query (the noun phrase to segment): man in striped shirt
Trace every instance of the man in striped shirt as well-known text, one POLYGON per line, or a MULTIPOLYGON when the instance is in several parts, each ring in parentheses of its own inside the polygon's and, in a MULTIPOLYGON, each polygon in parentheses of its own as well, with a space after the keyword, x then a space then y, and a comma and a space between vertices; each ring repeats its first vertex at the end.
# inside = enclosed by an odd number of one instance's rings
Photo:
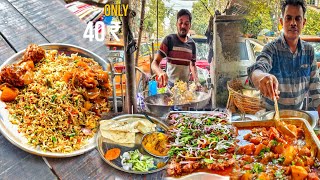
POLYGON ((249 81, 257 88, 258 88, 263 96, 267 110, 274 110, 274 106, 273 99, 275 96, 278 100, 280 109, 301 109, 303 105, 303 101, 308 91, 312 100, 312 105, 317 109, 319 115, 320 107, 320 91, 319 74, 314 56, 314 50, 310 44, 301 40, 299 36, 306 22, 305 16, 306 8, 305 4, 303 0, 285 0, 282 4, 282 15, 280 22, 283 27, 283 33, 276 39, 265 46, 260 56, 258 56, 255 64, 248 68, 249 81))
POLYGON ((165 37, 163 41, 160 46, 160 48, 153 61, 151 67, 152 69, 158 77, 158 82, 160 86, 166 86, 168 82, 171 87, 177 80, 181 80, 187 82, 189 81, 190 70, 194 80, 199 87, 200 84, 198 78, 195 64, 196 58, 196 49, 195 42, 189 37, 187 35, 191 27, 191 21, 192 17, 190 12, 185 9, 181 9, 177 15, 177 21, 176 25, 177 27, 177 34, 171 34, 165 37), (161 69, 159 65, 161 60, 167 56, 167 60, 166 73, 161 69))

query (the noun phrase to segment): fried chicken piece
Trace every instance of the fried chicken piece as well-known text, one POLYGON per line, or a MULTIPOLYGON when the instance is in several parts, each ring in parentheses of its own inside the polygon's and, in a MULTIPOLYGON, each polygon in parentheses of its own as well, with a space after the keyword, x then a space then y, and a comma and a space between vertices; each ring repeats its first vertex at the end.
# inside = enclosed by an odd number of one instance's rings
POLYGON ((0 82, 3 83, 7 83, 15 87, 21 87, 25 85, 23 76, 27 71, 26 69, 16 64, 11 64, 13 65, 8 65, 3 68, 0 73, 0 82))
POLYGON ((27 48, 23 56, 22 61, 23 62, 29 61, 33 61, 35 64, 39 62, 39 61, 45 57, 45 53, 44 49, 43 49, 37 45, 35 44, 30 44, 27 48))
POLYGON ((221 159, 221 162, 216 162, 209 164, 207 164, 207 168, 211 170, 223 170, 231 166, 233 166, 234 162, 235 164, 235 159, 231 158, 232 159, 225 160, 221 159))
POLYGON ((194 171, 198 168, 200 167, 200 163, 199 162, 195 162, 191 161, 190 162, 182 167, 182 171, 188 173, 190 173, 194 171))
POLYGON ((6 65, 0 72, 0 83, 7 83, 15 87, 21 87, 25 85, 30 84, 33 80, 33 73, 34 65, 33 61, 27 61, 25 62, 24 62, 17 64, 6 65))
POLYGON ((167 169, 167 174, 170 176, 176 176, 181 174, 182 172, 181 164, 175 161, 171 161, 167 169))
POLYGON ((1 69, 0 76, 0 83, 7 83, 15 87, 22 87, 27 84, 30 84, 33 80, 33 74, 34 64, 38 62, 45 57, 45 52, 42 48, 37 45, 33 44, 30 44, 27 48, 22 58, 22 59, 23 60, 16 64, 8 65, 1 69))
POLYGON ((85 71, 79 71, 79 70, 74 73, 73 78, 73 82, 75 86, 79 86, 87 88, 93 88, 97 87, 98 83, 99 82, 95 79, 95 75, 94 72, 89 69, 85 71))

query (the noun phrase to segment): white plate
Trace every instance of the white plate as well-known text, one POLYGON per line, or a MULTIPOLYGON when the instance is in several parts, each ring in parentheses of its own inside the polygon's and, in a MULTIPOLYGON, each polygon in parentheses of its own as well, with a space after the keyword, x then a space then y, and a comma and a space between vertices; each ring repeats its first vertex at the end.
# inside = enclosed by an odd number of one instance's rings
POLYGON ((231 178, 228 176, 223 176, 216 174, 212 174, 204 172, 196 172, 198 173, 193 173, 185 176, 174 178, 176 177, 166 177, 165 180, 228 180, 231 178))
MULTIPOLYGON (((19 148, 29 153, 41 156, 58 158, 62 158, 76 156, 82 154, 95 148, 96 146, 95 139, 97 135, 88 140, 88 144, 80 149, 69 153, 65 153, 49 152, 44 151, 39 148, 35 148, 27 143, 27 139, 22 134, 17 131, 18 130, 17 125, 13 125, 9 120, 9 112, 5 108, 5 103, 0 101, 0 131, 4 137, 5 137, 13 144, 19 148)), ((66 54, 78 53, 79 56, 88 57, 93 59, 99 63, 105 71, 107 64, 102 58, 88 50, 82 48, 77 46, 66 44, 56 43, 54 44, 46 44, 40 45, 43 49, 48 50, 58 50, 58 53, 63 52, 66 54)), ((22 50, 11 57, 1 65, 0 69, 2 69, 5 65, 14 63, 20 60, 25 50, 22 50)))

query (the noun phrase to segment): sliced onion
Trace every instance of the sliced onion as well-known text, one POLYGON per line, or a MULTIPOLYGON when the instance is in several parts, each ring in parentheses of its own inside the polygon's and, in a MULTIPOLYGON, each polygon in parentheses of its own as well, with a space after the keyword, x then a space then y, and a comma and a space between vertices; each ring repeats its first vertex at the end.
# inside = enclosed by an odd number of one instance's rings
POLYGON ((132 163, 127 163, 122 165, 123 169, 127 170, 131 170, 132 168, 132 163))
POLYGON ((98 88, 93 88, 95 89, 90 89, 85 93, 85 97, 89 99, 93 99, 97 98, 100 94, 100 89, 98 88))
POLYGON ((130 159, 130 154, 128 152, 124 152, 122 156, 124 160, 125 159, 130 159))
POLYGON ((86 128, 83 128, 81 129, 84 134, 87 135, 89 135, 93 132, 91 130, 86 128))
POLYGON ((177 121, 174 120, 169 120, 169 124, 173 124, 177 121))
POLYGON ((193 161, 181 161, 178 163, 182 164, 186 164, 193 163, 193 161))

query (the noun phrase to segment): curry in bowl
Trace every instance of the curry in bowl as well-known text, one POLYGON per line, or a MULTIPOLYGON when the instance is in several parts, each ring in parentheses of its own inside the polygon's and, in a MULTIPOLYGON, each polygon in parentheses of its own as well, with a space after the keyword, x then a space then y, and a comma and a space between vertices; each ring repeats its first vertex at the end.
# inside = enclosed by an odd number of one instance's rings
POLYGON ((143 147, 145 151, 154 156, 159 157, 167 157, 167 154, 169 150, 168 143, 168 138, 166 134, 158 132, 153 132, 151 133, 145 134, 142 139, 142 147, 143 147))

